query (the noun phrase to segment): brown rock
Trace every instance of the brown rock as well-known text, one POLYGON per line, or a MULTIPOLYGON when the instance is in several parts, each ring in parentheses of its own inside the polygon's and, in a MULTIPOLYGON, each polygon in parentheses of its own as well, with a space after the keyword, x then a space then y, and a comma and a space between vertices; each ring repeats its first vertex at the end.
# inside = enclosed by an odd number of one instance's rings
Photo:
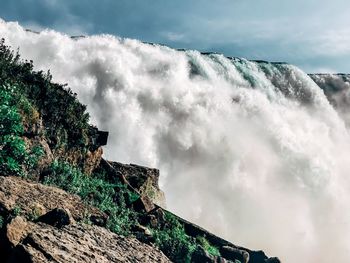
POLYGON ((102 147, 100 147, 95 150, 88 150, 84 161, 84 165, 83 170, 85 174, 90 175, 91 175, 93 171, 100 163, 102 157, 103 151, 102 147))
POLYGON ((8 241, 12 246, 16 246, 27 234, 27 233, 30 228, 30 226, 28 222, 23 217, 17 216, 7 225, 6 230, 6 237, 8 241))
POLYGON ((164 254, 154 247, 144 244, 133 238, 119 236, 101 227, 78 224, 66 226, 60 229, 55 228, 46 224, 38 223, 27 236, 15 249, 9 262, 54 262, 63 263, 70 262, 89 262, 93 263, 114 262, 170 262, 164 254))

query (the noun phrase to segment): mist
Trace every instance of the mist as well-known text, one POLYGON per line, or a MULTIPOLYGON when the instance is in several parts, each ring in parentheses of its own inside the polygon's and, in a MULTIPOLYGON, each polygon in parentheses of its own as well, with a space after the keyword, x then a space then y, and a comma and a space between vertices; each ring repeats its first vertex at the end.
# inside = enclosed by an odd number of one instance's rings
POLYGON ((160 168, 161 178, 161 188, 165 191, 168 209, 185 218, 192 221, 237 244, 252 249, 262 249, 272 256, 278 256, 284 262, 312 262, 350 262, 350 181, 348 177, 350 149, 350 136, 343 117, 337 113, 322 91, 308 75, 293 65, 250 62, 244 59, 230 59, 218 54, 203 55, 196 51, 179 51, 162 46, 146 44, 130 39, 124 39, 109 35, 91 36, 74 40, 58 32, 46 30, 38 34, 27 32, 18 24, 0 21, 0 36, 26 59, 32 59, 37 70, 51 71, 54 81, 68 84, 82 102, 87 105, 92 124, 110 132, 109 141, 104 150, 105 159, 160 168))

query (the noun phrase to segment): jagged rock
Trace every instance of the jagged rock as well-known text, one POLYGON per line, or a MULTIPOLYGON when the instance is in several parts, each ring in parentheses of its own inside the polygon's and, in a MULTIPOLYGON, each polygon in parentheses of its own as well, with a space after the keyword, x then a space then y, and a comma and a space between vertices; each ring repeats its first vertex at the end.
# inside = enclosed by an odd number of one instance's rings
POLYGON ((248 263, 249 261, 249 254, 247 251, 229 246, 223 246, 220 250, 221 255, 225 258, 231 260, 238 260, 242 263, 248 263))
POLYGON ((60 229, 41 223, 37 223, 31 230, 25 238, 15 248, 8 262, 10 263, 21 262, 56 262, 60 263, 73 262, 93 262, 99 263, 108 262, 171 262, 166 256, 156 248, 140 242, 135 238, 119 236, 101 227, 81 224, 77 224, 66 226, 60 229))
POLYGON ((58 228, 60 228, 66 225, 68 225, 74 223, 75 221, 69 211, 64 209, 58 208, 56 208, 39 217, 36 221, 42 222, 58 228))
MULTIPOLYGON (((42 211, 49 211, 58 208, 70 211, 74 219, 78 221, 85 219, 86 214, 91 215, 90 220, 101 223, 102 225, 106 222, 107 216, 95 208, 84 204, 78 196, 69 194, 63 190, 53 187, 47 186, 37 183, 27 181, 17 177, 4 177, 0 176, 0 207, 8 213, 15 210, 21 215, 28 218, 32 218, 39 206, 42 211)), ((36 217, 42 215, 34 215, 36 217)))
POLYGON ((138 191, 141 196, 146 196, 150 199, 152 203, 156 204, 164 208, 166 204, 165 200, 165 196, 162 190, 161 191, 158 184, 159 178, 159 170, 157 169, 149 168, 132 164, 128 165, 117 162, 110 162, 110 163, 117 173, 124 177, 127 181, 134 189, 138 191))

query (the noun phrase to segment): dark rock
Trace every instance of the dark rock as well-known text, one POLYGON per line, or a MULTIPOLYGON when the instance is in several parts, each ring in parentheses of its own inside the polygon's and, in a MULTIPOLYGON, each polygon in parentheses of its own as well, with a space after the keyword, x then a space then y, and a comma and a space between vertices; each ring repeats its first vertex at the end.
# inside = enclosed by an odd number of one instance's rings
POLYGON ((250 260, 249 262, 254 263, 266 263, 266 259, 267 260, 269 259, 264 252, 260 250, 258 251, 254 251, 246 250, 249 252, 250 260))
POLYGON ((149 212, 155 209, 155 206, 151 200, 146 196, 142 196, 138 199, 132 204, 134 209, 135 210, 139 212, 149 212))
POLYGON ((199 245, 192 255, 191 261, 193 262, 210 263, 215 262, 211 255, 210 255, 201 247, 199 245))
POLYGON ((105 131, 101 131, 96 128, 97 127, 90 126, 89 131, 89 133, 90 147, 94 150, 100 147, 101 146, 107 145, 108 138, 109 132, 105 131))
POLYGON ((199 246, 198 246, 192 255, 191 262, 198 263, 231 263, 232 261, 224 259, 223 257, 210 255, 203 247, 199 246))
POLYGON ((222 248, 221 246, 220 252, 222 256, 223 257, 229 260, 238 260, 243 263, 248 263, 249 261, 249 254, 247 251, 239 249, 234 247, 228 246, 223 246, 222 248))
POLYGON ((64 209, 58 208, 56 208, 43 215, 37 219, 38 222, 42 222, 58 228, 62 228, 63 226, 68 225, 74 223, 74 220, 71 215, 70 212, 64 209))
POLYGON ((269 263, 280 263, 282 262, 278 259, 280 258, 274 257, 268 259, 264 262, 269 263))

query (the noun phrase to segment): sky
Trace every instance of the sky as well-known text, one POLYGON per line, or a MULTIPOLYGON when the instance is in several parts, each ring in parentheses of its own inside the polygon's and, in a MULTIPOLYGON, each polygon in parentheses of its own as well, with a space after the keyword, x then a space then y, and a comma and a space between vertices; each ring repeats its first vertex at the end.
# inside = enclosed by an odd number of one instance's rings
POLYGON ((34 0, 1 0, 0 17, 6 21, 17 21, 23 26, 30 29, 39 31, 48 28, 74 35, 113 34, 121 37, 134 38, 147 42, 164 44, 175 48, 196 49, 202 51, 223 53, 227 56, 242 57, 250 59, 287 62, 298 66, 309 73, 322 72, 335 72, 350 73, 350 2, 346 0, 321 1, 316 0, 175 0, 34 0))

